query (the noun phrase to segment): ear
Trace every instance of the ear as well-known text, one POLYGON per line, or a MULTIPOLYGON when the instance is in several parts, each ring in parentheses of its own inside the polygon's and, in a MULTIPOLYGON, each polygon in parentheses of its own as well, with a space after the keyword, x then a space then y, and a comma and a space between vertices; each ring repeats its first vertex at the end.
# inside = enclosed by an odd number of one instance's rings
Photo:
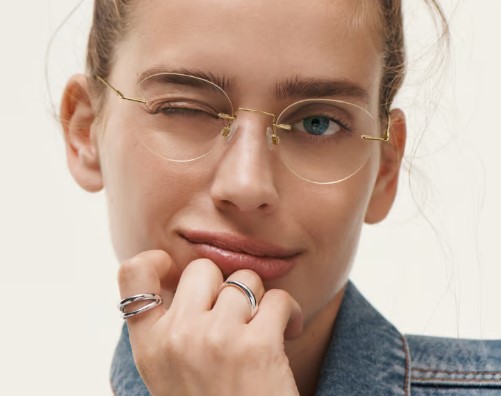
POLYGON ((95 120, 96 116, 92 103, 87 77, 84 75, 75 75, 69 81, 65 89, 62 100, 60 114, 66 147, 67 161, 70 172, 77 183, 84 189, 90 192, 95 192, 100 191, 103 187, 103 181, 99 159, 97 144, 97 140, 92 127, 95 120))
POLYGON ((404 113, 400 109, 391 110, 390 119, 390 141, 382 144, 380 165, 378 174, 365 217, 365 223, 372 224, 382 221, 388 214, 393 204, 397 190, 400 168, 405 149, 406 137, 406 122, 404 113))

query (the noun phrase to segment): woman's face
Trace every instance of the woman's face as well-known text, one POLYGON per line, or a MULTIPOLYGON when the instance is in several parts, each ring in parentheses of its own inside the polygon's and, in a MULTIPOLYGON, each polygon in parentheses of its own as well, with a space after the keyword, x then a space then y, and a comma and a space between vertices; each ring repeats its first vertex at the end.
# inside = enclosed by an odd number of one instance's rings
MULTIPOLYGON (((144 111, 140 104, 124 101, 108 94, 101 120, 94 127, 102 177, 108 200, 113 243, 119 259, 123 260, 145 250, 162 249, 169 253, 180 270, 196 258, 204 256, 214 260, 226 275, 236 268, 249 267, 262 276, 266 287, 285 289, 301 304, 307 321, 331 299, 347 280, 362 225, 373 205, 369 205, 376 186, 381 162, 381 143, 371 143, 371 157, 354 177, 333 185, 319 185, 306 182, 291 174, 268 148, 265 133, 272 119, 259 113, 239 112, 237 133, 217 160, 207 158, 187 163, 176 163, 159 156, 141 140, 144 111)), ((377 116, 382 63, 373 5, 353 0, 318 0, 313 4, 300 0, 281 1, 205 0, 168 1, 152 0, 136 7, 132 15, 132 28, 119 45, 113 70, 108 80, 126 95, 138 95, 137 81, 139 76, 153 69, 169 71, 193 71, 221 77, 232 83, 227 92, 235 106, 267 111, 275 114, 302 97, 279 99, 274 95, 276 84, 294 81, 349 82, 361 88, 367 94, 349 99, 377 116)))

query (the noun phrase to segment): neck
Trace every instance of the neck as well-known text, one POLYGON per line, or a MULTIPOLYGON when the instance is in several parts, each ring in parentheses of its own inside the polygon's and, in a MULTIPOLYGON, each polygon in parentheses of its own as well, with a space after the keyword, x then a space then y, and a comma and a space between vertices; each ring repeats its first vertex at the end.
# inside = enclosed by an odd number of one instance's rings
POLYGON ((341 289, 329 303, 306 324, 304 330, 300 336, 294 340, 286 341, 285 346, 285 351, 288 357, 290 366, 294 376, 299 392, 301 396, 307 396, 314 395, 317 385, 324 356, 330 341, 332 331, 335 320, 344 295, 344 289, 341 289))

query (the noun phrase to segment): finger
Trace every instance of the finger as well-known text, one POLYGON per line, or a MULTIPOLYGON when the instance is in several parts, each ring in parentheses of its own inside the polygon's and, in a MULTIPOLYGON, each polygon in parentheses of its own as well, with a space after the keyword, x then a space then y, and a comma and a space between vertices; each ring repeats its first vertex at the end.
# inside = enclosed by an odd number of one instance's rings
POLYGON ((197 259, 192 262, 184 269, 178 284, 176 292, 171 307, 171 311, 175 314, 192 314, 196 312, 210 311, 217 296, 218 289, 223 280, 223 276, 219 267, 209 259, 197 259))
MULTIPOLYGON (((250 302, 248 297, 243 290, 241 290, 236 286, 224 286, 220 291, 213 309, 214 314, 218 317, 226 321, 230 319, 237 323, 248 323, 251 319, 251 311, 250 302)), ((264 287, 261 279, 254 271, 246 269, 236 271, 228 277, 227 281, 236 281, 242 283, 250 289, 255 297, 258 305, 264 293, 264 287)))
MULTIPOLYGON (((149 293, 154 294, 158 294, 163 297, 167 297, 166 291, 174 289, 179 279, 180 272, 174 264, 168 254, 163 251, 157 250, 143 252, 123 262, 120 267, 117 275, 121 297, 123 299, 136 295, 149 293)), ((165 312, 165 305, 160 305, 152 309, 127 319, 127 323, 132 337, 135 332, 139 332, 145 328, 150 328, 165 312)), ((126 307, 128 313, 146 304, 143 302, 126 307)))
POLYGON ((283 290, 277 289, 272 289, 265 293, 260 303, 259 310, 256 316, 249 324, 256 330, 262 334, 273 332, 276 337, 282 341, 285 339, 293 339, 299 336, 303 329, 303 314, 299 305, 288 293, 283 290))

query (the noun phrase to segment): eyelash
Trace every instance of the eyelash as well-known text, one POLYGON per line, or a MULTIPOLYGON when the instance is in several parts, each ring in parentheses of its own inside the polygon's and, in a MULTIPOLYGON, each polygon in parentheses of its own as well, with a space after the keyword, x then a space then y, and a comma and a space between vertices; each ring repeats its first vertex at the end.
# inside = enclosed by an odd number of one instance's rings
POLYGON ((170 116, 191 114, 196 115, 204 116, 217 117, 217 112, 208 108, 202 109, 202 105, 198 104, 199 109, 194 107, 195 104, 184 103, 166 102, 158 102, 146 107, 147 112, 153 115, 161 115, 170 116))
POLYGON ((334 117, 328 117, 330 120, 338 124, 340 127, 349 132, 352 132, 352 130, 350 126, 346 123, 334 117))
MULTIPOLYGON (((340 126, 341 130, 341 131, 337 133, 352 133, 353 131, 349 124, 335 117, 327 115, 312 115, 314 116, 303 117, 301 118, 297 121, 290 123, 286 123, 292 125, 293 125, 297 123, 297 122, 301 122, 308 118, 320 117, 324 117, 329 119, 329 121, 333 122, 340 126)), ((305 133, 309 136, 307 137, 320 138, 325 138, 325 136, 316 136, 311 134, 305 133)))

